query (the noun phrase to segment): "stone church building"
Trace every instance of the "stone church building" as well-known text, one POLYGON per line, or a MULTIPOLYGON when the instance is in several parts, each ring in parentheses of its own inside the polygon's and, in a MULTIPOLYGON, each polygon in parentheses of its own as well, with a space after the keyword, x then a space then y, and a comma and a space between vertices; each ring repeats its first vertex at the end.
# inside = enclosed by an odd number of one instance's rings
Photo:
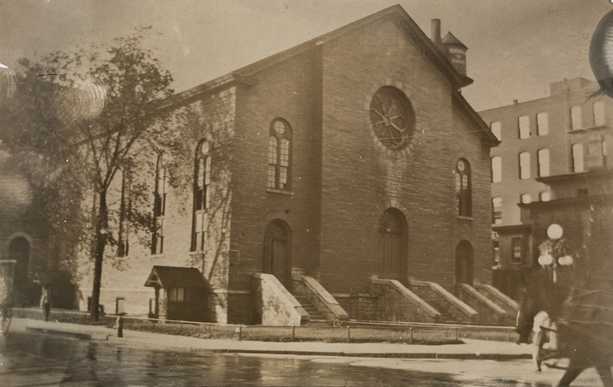
MULTIPOLYGON (((492 261, 489 148, 498 143, 484 122, 463 97, 460 89, 473 82, 466 74, 466 47, 450 32, 442 39, 439 20, 432 21, 432 37, 428 37, 400 6, 394 6, 168 98, 164 107, 179 112, 189 106, 197 113, 198 126, 190 129, 191 152, 182 168, 193 180, 187 189, 173 190, 165 181, 164 158, 158 157, 155 177, 151 175, 154 217, 163 225, 153 235, 151 248, 142 246, 132 237, 124 269, 105 264, 101 300, 107 313, 124 312, 166 319, 297 325, 318 319, 339 320, 350 318, 370 320, 485 322, 508 321, 515 305, 490 286, 492 261)), ((83 262, 81 287, 85 300, 91 289, 93 267, 83 262)))

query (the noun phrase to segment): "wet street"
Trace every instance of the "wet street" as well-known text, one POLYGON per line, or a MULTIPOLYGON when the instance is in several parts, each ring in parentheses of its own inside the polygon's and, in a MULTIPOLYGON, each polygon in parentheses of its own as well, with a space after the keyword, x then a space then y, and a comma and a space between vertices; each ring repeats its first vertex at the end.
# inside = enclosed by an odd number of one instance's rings
MULTIPOLYGON (((250 386, 362 386, 366 387, 389 386, 526 386, 534 387, 551 386, 560 371, 538 374, 528 369, 530 364, 526 361, 502 362, 478 361, 384 359, 371 359, 328 357, 248 356, 199 352, 181 352, 149 350, 54 336, 27 334, 13 334, 6 338, 0 337, 0 387, 24 386, 250 386)), ((589 373, 577 382, 577 386, 599 386, 598 382, 593 373, 589 373)))

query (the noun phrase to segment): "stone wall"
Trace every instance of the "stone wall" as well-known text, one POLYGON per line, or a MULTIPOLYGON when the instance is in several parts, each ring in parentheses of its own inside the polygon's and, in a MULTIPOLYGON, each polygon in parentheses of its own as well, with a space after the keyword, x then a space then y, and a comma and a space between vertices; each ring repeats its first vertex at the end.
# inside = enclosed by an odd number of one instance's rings
POLYGON ((231 269, 231 290, 249 290, 251 273, 262 271, 263 244, 267 225, 274 220, 280 220, 286 223, 290 232, 291 247, 289 267, 310 271, 314 270, 318 257, 317 239, 318 235, 319 168, 320 98, 320 71, 316 52, 308 51, 256 73, 237 89, 237 114, 236 133, 233 149, 232 173, 234 177, 232 219, 231 250, 235 264, 231 269), (284 190, 267 189, 268 145, 272 121, 278 118, 285 120, 291 128, 291 136, 289 186, 284 190))
POLYGON ((378 320, 377 307, 377 301, 378 297, 367 293, 355 293, 351 294, 347 293, 333 293, 334 297, 339 301, 339 303, 348 314, 351 319, 359 320, 374 321, 378 320))
POLYGON ((386 321, 405 321, 428 322, 435 322, 440 320, 441 314, 418 296, 396 280, 380 279, 371 279, 371 285, 372 293, 378 295, 377 300, 377 320, 386 321))
POLYGON ((276 277, 270 274, 257 273, 252 275, 253 281, 253 307, 255 308, 256 322, 263 325, 278 326, 298 326, 308 321, 308 314, 302 307, 289 291, 287 291, 276 277))
MULTIPOLYGON (((144 283, 153 265, 196 267, 203 273, 213 292, 218 289, 227 290, 230 266, 229 257, 229 246, 231 203, 230 142, 234 132, 235 88, 227 88, 195 99, 173 109, 173 129, 182 139, 185 151, 168 161, 173 173, 166 183, 166 204, 163 222, 164 250, 161 254, 152 254, 150 245, 151 235, 147 230, 129 228, 129 256, 116 257, 117 247, 107 246, 102 276, 101 301, 106 310, 113 310, 117 296, 125 298, 125 309, 128 314, 145 315, 149 312, 149 299, 153 297, 153 290, 144 287, 144 283), (209 195, 209 207, 205 228, 206 240, 204 249, 200 251, 191 251, 194 160, 196 147, 201 140, 207 140, 211 145, 211 181, 209 195)), ((155 165, 157 154, 146 147, 146 138, 134 147, 139 156, 139 169, 132 171, 133 184, 141 184, 153 193, 155 181, 155 165)), ((93 264, 90 246, 82 246, 79 259, 80 310, 87 310, 87 299, 91 296, 93 277, 93 264)), ((212 297, 205 294, 210 303, 207 314, 217 322, 227 322, 228 307, 226 297, 212 297)), ((121 175, 117 174, 109 193, 109 206, 111 211, 118 212, 121 175)), ((83 211, 92 211, 94 195, 91 191, 82 205, 83 211)), ((153 198, 140 203, 144 212, 153 211, 153 198)), ((117 234, 118 226, 111 223, 111 232, 117 234)))
POLYGON ((460 299, 465 302, 478 312, 479 316, 479 322, 487 324, 507 324, 512 325, 515 320, 515 316, 508 314, 499 306, 480 293, 474 288, 467 284, 459 284, 457 287, 457 294, 460 299))
POLYGON ((451 87, 447 78, 423 53, 403 28, 388 19, 346 34, 324 45, 322 50, 323 78, 321 233, 320 281, 333 292, 365 292, 371 275, 380 273, 382 264, 381 251, 378 240, 379 222, 385 210, 392 207, 402 212, 408 224, 407 269, 402 278, 412 276, 444 283, 453 283, 455 246, 463 238, 471 243, 475 252, 475 275, 487 282, 489 273, 484 270, 490 263, 491 243, 489 239, 489 227, 491 222, 489 184, 489 148, 482 143, 477 125, 464 116, 462 109, 454 106, 451 87), (416 124, 413 139, 407 147, 398 151, 389 150, 376 138, 370 124, 370 103, 374 93, 385 85, 398 88, 410 99, 416 114, 416 124), (473 218, 457 219, 453 170, 459 157, 468 158, 473 172, 473 218))
POLYGON ((442 319, 451 319, 456 322, 460 322, 473 323, 478 321, 478 312, 461 300, 456 297, 441 286, 435 283, 426 281, 411 281, 410 288, 423 299, 443 314, 442 319))

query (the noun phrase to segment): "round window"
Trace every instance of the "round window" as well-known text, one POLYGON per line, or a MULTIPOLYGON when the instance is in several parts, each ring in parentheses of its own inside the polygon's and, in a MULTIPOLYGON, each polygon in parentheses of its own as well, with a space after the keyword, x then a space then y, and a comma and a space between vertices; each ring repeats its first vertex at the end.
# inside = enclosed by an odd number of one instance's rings
POLYGON ((376 136, 382 144, 391 149, 399 149, 405 146, 413 135, 415 127, 415 114, 411 103, 407 96, 400 90, 394 87, 388 86, 383 86, 374 95, 371 101, 369 113, 372 127, 376 136))

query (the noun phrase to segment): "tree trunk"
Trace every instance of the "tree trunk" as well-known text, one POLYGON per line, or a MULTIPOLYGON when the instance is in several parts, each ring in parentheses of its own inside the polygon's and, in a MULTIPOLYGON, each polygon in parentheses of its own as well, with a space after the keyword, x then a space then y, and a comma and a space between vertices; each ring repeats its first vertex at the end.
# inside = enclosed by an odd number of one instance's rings
POLYGON ((90 316, 94 321, 98 321, 100 316, 99 317, 100 294, 102 271, 104 252, 108 238, 108 210, 106 198, 106 190, 99 193, 99 203, 98 218, 96 224, 95 256, 94 277, 90 310, 90 316))

